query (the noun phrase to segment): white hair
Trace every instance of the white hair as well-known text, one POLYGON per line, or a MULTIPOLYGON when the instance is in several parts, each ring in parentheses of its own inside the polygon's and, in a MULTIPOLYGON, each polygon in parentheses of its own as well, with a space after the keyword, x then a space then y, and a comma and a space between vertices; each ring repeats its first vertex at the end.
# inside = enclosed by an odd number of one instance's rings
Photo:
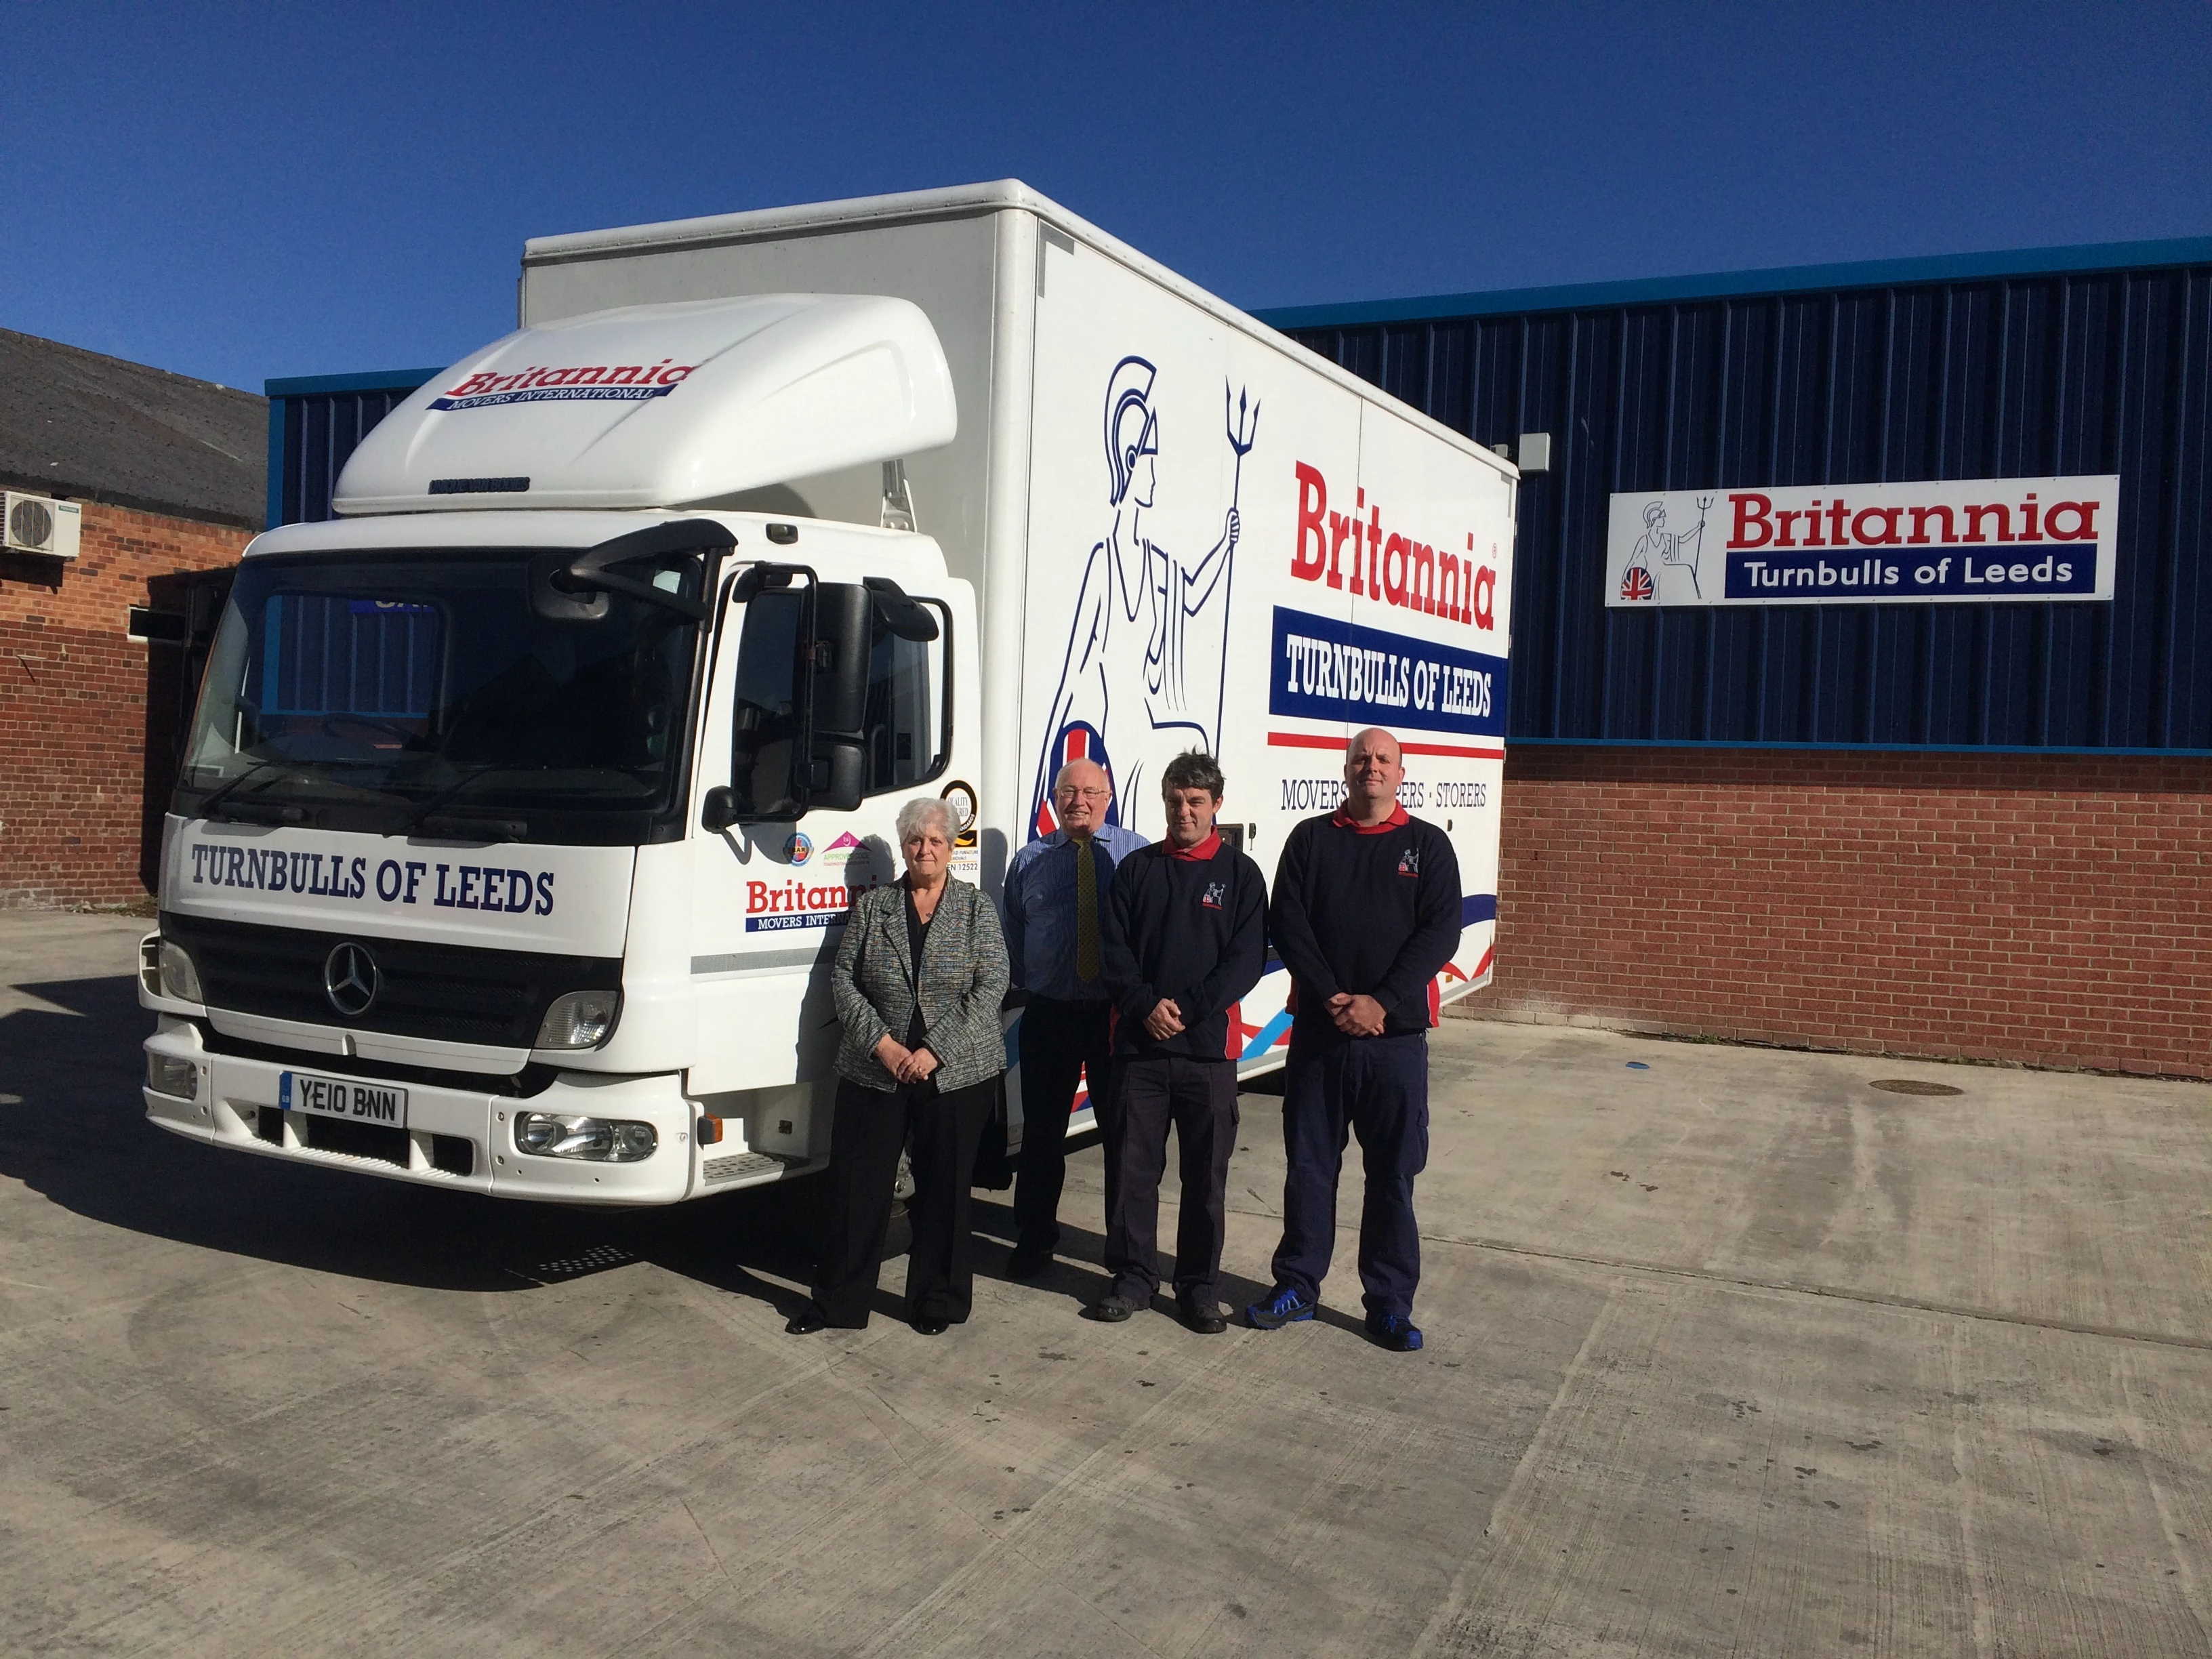
POLYGON ((949 803, 940 799, 930 797, 916 797, 907 801, 900 809, 896 820, 896 833, 902 846, 922 830, 926 824, 933 820, 948 845, 954 842, 957 834, 949 803))

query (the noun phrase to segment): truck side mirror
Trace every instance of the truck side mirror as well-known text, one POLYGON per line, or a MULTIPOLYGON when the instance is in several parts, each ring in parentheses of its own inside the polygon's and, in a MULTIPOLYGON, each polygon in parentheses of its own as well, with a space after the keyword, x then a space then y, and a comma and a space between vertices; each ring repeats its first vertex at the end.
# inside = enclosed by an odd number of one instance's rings
POLYGON ((866 751, 861 743, 834 740, 818 740, 806 794, 807 806, 837 811, 853 811, 861 805, 866 772, 866 751))
POLYGON ((865 726, 870 649, 872 641, 872 596, 865 587, 854 584, 823 583, 817 589, 813 623, 812 725, 817 738, 848 735, 858 738, 865 726))
POLYGON ((806 806, 841 811, 855 811, 861 802, 866 778, 866 731, 870 663, 877 596, 862 585, 825 583, 817 587, 812 643, 814 663, 811 683, 811 742, 801 785, 806 806))
MULTIPOLYGON (((740 821, 796 817, 814 808, 841 811, 857 810, 866 786, 868 698, 876 622, 885 597, 868 586, 819 582, 805 567, 755 565, 733 583, 731 599, 747 606, 738 647, 730 787, 710 789, 701 800, 702 826, 714 832, 740 821)), ((933 634, 935 619, 920 612, 933 634)))

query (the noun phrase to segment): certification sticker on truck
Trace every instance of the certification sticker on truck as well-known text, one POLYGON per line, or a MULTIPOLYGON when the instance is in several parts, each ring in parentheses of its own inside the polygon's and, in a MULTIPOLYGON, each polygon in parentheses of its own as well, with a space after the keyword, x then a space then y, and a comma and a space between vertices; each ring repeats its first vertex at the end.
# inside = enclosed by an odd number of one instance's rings
POLYGON ((299 1111, 400 1128, 406 1127, 408 1091, 404 1088, 362 1079, 319 1076, 286 1071, 280 1075, 280 1107, 286 1111, 299 1111))

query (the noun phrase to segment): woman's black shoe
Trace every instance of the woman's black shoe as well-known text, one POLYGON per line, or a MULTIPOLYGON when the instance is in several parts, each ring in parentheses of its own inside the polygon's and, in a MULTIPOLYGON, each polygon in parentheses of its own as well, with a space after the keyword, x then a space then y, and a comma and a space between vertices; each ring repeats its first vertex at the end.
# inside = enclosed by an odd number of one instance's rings
POLYGON ((932 1316, 917 1316, 910 1321, 912 1328, 920 1334, 926 1336, 933 1336, 944 1334, 949 1328, 950 1322, 942 1317, 932 1316))
POLYGON ((788 1334, 807 1334, 821 1331, 826 1328, 827 1321, 823 1310, 817 1304, 810 1303, 787 1320, 785 1328, 788 1334))

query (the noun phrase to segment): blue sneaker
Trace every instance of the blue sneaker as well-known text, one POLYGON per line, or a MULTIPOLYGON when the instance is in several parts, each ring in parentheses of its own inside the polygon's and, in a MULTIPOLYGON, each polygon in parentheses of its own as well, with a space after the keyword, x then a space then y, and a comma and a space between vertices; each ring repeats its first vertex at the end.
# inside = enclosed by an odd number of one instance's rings
POLYGON ((1423 1347, 1423 1333, 1404 1315, 1370 1316, 1364 1322, 1366 1332, 1379 1346, 1394 1352, 1406 1352, 1418 1351, 1423 1347))
POLYGON ((1273 1330, 1290 1323, 1313 1319, 1317 1304, 1293 1288, 1278 1285, 1263 1303, 1249 1305, 1244 1311, 1251 1328, 1262 1330, 1273 1330))

